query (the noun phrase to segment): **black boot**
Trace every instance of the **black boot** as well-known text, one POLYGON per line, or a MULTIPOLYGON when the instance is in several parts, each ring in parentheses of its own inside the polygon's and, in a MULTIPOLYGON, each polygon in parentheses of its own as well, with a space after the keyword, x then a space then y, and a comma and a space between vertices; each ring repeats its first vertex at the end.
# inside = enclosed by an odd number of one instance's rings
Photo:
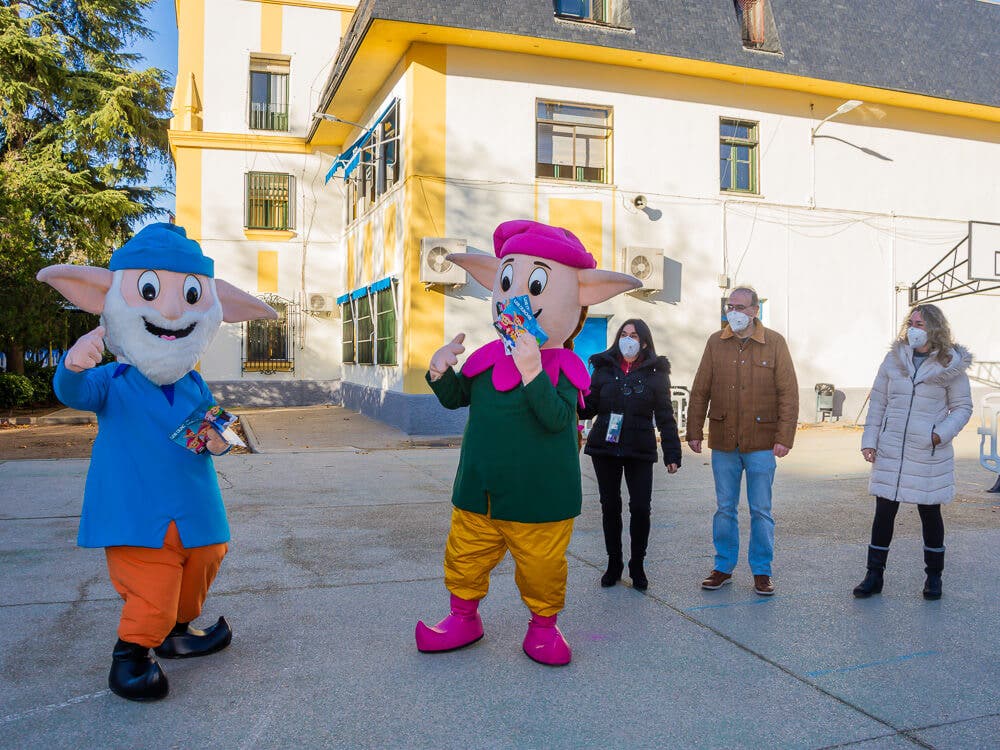
POLYGON ((613 587, 621 578, 624 567, 622 559, 620 556, 617 558, 609 558, 606 572, 601 576, 601 587, 613 587))
POLYGON ((608 560, 607 570, 601 577, 601 587, 612 587, 620 580, 624 567, 622 549, 622 531, 621 502, 619 497, 617 503, 609 502, 602 502, 602 524, 608 560))
POLYGON ((220 617, 216 623, 205 630, 201 630, 190 627, 188 623, 178 623, 160 646, 155 648, 156 654, 163 658, 172 659, 198 657, 214 653, 226 648, 230 644, 232 637, 232 631, 224 617, 220 617))
POLYGON ((151 701, 161 699, 168 694, 169 687, 167 678, 156 661, 149 653, 149 648, 119 639, 113 651, 113 661, 108 680, 109 687, 116 695, 132 701, 151 701))
POLYGON ((629 561, 629 571, 632 582, 633 588, 640 591, 645 591, 648 587, 648 580, 644 571, 642 558, 637 560, 634 559, 629 561))
POLYGON ((941 598, 942 594, 942 577, 944 557, 944 549, 936 550, 929 550, 925 548, 924 553, 926 579, 922 594, 924 598, 930 600, 937 600, 941 598))
POLYGON ((863 581, 853 589, 853 595, 857 598, 867 598, 874 594, 881 593, 883 588, 883 572, 885 568, 888 553, 888 549, 879 549, 869 546, 867 561, 867 574, 863 581))

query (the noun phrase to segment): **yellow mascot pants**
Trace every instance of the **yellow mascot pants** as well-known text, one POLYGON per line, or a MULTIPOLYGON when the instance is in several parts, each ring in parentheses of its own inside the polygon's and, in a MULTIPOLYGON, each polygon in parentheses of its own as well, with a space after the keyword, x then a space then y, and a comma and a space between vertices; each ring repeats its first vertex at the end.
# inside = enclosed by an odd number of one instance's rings
POLYGON ((524 602, 531 612, 544 616, 555 615, 564 608, 568 567, 565 553, 571 537, 574 519, 543 523, 526 523, 494 519, 485 515, 454 508, 445 553, 445 585, 452 594, 467 600, 480 600, 488 593, 490 573, 509 550, 515 563, 515 580, 524 602))

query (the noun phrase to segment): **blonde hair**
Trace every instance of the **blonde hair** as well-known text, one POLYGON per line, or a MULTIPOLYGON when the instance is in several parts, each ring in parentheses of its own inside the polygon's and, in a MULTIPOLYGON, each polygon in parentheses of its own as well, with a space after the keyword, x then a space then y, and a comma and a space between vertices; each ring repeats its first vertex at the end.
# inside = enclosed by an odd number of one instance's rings
POLYGON ((919 312, 923 319, 930 346, 930 351, 935 353, 936 359, 943 365, 947 366, 951 358, 951 353, 954 343, 948 322, 940 308, 932 304, 918 304, 911 308, 899 331, 897 342, 907 342, 907 331, 910 326, 910 320, 914 312, 919 312))

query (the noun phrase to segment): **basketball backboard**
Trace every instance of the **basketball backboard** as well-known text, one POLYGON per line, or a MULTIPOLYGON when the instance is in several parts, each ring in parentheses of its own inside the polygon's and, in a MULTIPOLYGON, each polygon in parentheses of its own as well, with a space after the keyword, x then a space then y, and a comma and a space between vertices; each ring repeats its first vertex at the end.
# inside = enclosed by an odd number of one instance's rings
POLYGON ((969 230, 968 247, 969 253, 968 276, 970 280, 1000 281, 1000 224, 974 221, 969 221, 969 230))

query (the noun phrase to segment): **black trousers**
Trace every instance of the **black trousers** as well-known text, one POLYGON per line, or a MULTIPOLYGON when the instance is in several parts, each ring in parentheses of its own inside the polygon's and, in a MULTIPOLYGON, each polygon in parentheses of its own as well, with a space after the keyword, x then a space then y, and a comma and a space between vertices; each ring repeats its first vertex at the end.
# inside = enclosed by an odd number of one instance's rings
POLYGON ((621 484, 623 472, 629 495, 631 557, 633 561, 641 562, 645 558, 650 528, 651 496, 652 490, 653 462, 613 457, 591 456, 599 488, 605 542, 609 560, 622 561, 622 507, 621 484))
MULTIPOLYGON (((889 548, 892 539, 895 517, 901 503, 877 496, 875 514, 872 527, 871 546, 878 548, 889 548)), ((930 505, 918 504, 917 508, 921 519, 923 538, 925 547, 935 550, 944 547, 944 527, 940 504, 930 505)))

